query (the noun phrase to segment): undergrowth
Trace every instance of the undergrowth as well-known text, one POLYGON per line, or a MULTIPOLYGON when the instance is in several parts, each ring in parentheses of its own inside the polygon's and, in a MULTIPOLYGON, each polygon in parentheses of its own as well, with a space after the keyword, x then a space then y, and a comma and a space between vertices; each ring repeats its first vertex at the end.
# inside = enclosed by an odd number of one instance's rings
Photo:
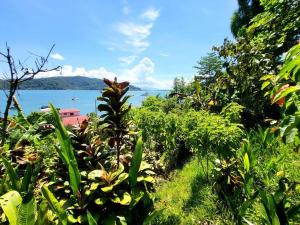
MULTIPOLYGON (((217 196, 213 192, 211 185, 206 181, 206 171, 203 171, 197 158, 193 158, 190 162, 186 163, 184 167, 175 171, 172 176, 170 181, 162 182, 158 185, 156 196, 157 200, 156 205, 156 209, 163 209, 161 214, 152 224, 159 225, 157 224, 172 225, 205 224, 224 224, 224 219, 228 216, 223 213, 225 212, 220 213, 217 202, 218 202, 217 196)), ((212 164, 210 164, 210 168, 212 168, 212 164)))

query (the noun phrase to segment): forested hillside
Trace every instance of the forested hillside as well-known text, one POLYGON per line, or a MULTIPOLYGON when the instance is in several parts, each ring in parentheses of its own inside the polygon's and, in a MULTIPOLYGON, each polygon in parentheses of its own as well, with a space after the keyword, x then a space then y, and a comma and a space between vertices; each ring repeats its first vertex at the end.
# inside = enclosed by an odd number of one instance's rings
MULTIPOLYGON (((98 90, 102 90, 105 86, 103 80, 95 78, 90 78, 81 76, 77 76, 67 77, 62 76, 60 77, 38 78, 30 80, 21 84, 19 88, 22 90, 98 90)), ((9 87, 7 83, 3 80, 0 80, 0 88, 3 89, 9 87)), ((130 85, 130 90, 141 90, 140 88, 130 85)))

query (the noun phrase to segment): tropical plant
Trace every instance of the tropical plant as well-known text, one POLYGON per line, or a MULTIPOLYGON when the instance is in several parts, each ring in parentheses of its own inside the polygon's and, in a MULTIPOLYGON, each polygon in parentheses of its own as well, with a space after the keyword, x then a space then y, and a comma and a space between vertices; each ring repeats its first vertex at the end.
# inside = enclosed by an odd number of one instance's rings
POLYGON ((265 95, 270 95, 273 104, 277 104, 282 107, 283 119, 280 126, 280 134, 288 144, 289 143, 293 142, 297 147, 300 143, 299 134, 300 124, 300 117, 299 113, 300 109, 300 99, 299 95, 300 85, 300 45, 297 45, 290 49, 285 58, 284 63, 278 75, 268 75, 263 77, 262 79, 264 82, 261 88, 264 90, 268 88, 265 95))
POLYGON ((129 129, 130 121, 128 120, 127 113, 130 111, 131 107, 126 104, 130 96, 125 96, 129 88, 129 82, 124 82, 118 83, 116 77, 115 80, 111 81, 105 78, 104 81, 108 86, 102 91, 102 97, 98 97, 98 100, 104 102, 98 105, 98 110, 105 113, 99 117, 104 118, 100 122, 100 124, 104 124, 106 125, 103 129, 109 139, 108 142, 109 146, 116 151, 117 157, 117 167, 120 163, 120 153, 124 150, 126 142, 128 145, 129 133, 129 129))
POLYGON ((270 192, 266 190, 262 190, 259 195, 262 206, 263 204, 262 223, 270 225, 284 225, 289 224, 294 217, 299 219, 300 207, 300 203, 295 203, 290 197, 291 194, 295 189, 298 184, 295 182, 291 182, 286 178, 281 178, 278 183, 278 187, 275 193, 270 192))

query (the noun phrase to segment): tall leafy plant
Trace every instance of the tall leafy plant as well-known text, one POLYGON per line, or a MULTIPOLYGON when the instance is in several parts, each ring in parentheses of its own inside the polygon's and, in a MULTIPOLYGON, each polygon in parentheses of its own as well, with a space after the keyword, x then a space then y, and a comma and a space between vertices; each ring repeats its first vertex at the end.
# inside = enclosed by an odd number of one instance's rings
POLYGON ((105 124, 104 131, 107 135, 109 144, 111 148, 115 149, 117 154, 117 162, 118 168, 120 163, 120 157, 121 151, 125 148, 125 144, 128 139, 130 121, 128 119, 127 114, 132 107, 127 105, 127 101, 130 96, 125 96, 129 88, 129 82, 117 82, 117 78, 114 79, 116 80, 112 81, 104 78, 104 82, 108 85, 103 91, 101 97, 98 97, 98 100, 103 102, 98 105, 98 111, 105 113, 100 116, 104 119, 99 123, 105 124))
POLYGON ((62 123, 59 115, 57 111, 51 103, 50 107, 55 120, 56 134, 60 145, 61 146, 56 148, 59 155, 61 159, 65 165, 68 169, 70 181, 70 185, 72 189, 74 195, 77 196, 79 193, 79 187, 81 179, 80 171, 79 171, 76 158, 75 157, 73 149, 70 138, 65 127, 64 127, 62 123))

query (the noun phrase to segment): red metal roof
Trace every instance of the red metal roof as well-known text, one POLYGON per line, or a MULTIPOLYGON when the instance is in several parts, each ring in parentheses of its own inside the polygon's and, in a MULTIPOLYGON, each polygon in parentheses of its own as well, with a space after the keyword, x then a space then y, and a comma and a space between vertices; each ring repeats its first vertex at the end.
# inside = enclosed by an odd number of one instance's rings
POLYGON ((66 117, 62 118, 62 121, 65 126, 72 125, 70 126, 79 125, 79 127, 84 120, 88 120, 88 117, 84 115, 80 115, 82 116, 76 116, 66 117))
POLYGON ((78 109, 61 109, 60 108, 59 113, 69 113, 76 112, 80 112, 80 110, 78 109))

